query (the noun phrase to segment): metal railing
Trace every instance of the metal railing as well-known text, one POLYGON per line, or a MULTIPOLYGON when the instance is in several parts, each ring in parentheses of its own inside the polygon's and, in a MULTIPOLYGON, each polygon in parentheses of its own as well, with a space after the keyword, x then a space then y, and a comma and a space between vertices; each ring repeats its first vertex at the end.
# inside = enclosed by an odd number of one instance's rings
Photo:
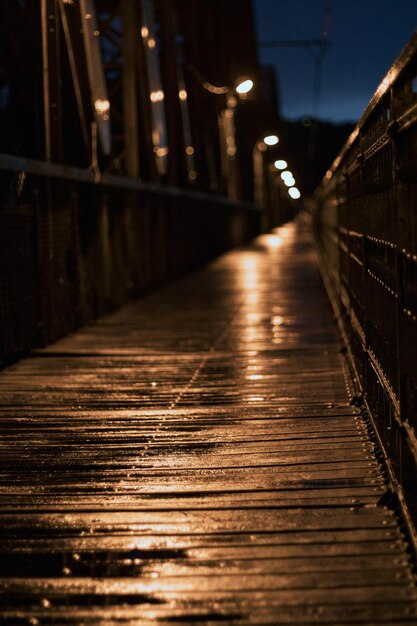
POLYGON ((417 32, 386 76, 341 152, 329 170, 316 193, 317 205, 316 218, 317 236, 327 283, 347 335, 355 363, 357 376, 374 419, 379 435, 412 513, 416 517, 417 467, 417 32))
POLYGON ((250 239, 260 232, 261 212, 252 204, 231 202, 225 197, 135 181, 126 177, 103 174, 59 164, 49 163, 0 154, 0 364, 8 363, 34 348, 46 345, 91 320, 121 305, 130 298, 184 274, 226 250, 250 239))

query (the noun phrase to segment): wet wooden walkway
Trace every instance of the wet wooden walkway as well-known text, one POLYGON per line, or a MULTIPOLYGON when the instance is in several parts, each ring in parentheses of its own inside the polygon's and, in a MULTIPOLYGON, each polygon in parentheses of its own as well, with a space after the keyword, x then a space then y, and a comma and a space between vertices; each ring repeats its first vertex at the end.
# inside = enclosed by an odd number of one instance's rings
POLYGON ((394 512, 384 504, 387 484, 359 410, 351 407, 349 378, 306 232, 289 225, 258 239, 251 248, 231 252, 192 276, 143 299, 9 368, 0 375, 1 475, 0 622, 9 625, 36 625, 261 624, 347 624, 376 625, 417 624, 417 594, 406 543, 394 512))

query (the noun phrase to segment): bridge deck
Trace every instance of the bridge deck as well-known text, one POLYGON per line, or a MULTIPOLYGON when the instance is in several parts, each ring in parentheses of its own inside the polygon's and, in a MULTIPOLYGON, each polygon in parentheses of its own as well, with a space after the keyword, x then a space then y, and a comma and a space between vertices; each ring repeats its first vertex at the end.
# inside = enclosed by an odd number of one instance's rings
POLYGON ((192 276, 148 296, 9 368, 1 376, 1 460, 0 491, 2 535, 0 566, 1 614, 6 624, 170 624, 175 623, 300 624, 417 624, 417 599, 414 579, 403 534, 393 511, 384 505, 385 479, 362 416, 350 404, 349 378, 305 229, 290 224, 270 235, 261 237, 251 247, 229 253, 192 276))

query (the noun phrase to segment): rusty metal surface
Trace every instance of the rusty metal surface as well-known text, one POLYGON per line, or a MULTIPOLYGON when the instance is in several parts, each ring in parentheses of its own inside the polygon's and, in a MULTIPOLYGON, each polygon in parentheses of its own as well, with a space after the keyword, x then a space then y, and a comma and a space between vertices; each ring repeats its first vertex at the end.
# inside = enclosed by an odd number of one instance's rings
POLYGON ((417 598, 414 578, 402 530, 386 496, 388 486, 360 411, 352 406, 349 380, 305 228, 289 225, 257 239, 253 246, 229 253, 197 273, 139 301, 5 370, 0 376, 1 475, 0 620, 9 625, 154 624, 388 624, 417 623, 417 598))

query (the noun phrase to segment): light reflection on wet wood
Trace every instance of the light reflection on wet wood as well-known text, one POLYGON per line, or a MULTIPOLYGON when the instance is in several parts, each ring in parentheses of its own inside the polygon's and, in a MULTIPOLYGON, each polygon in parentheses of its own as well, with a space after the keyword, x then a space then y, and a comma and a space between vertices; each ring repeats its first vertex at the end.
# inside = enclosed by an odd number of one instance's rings
POLYGON ((229 253, 200 272, 143 299, 7 369, 0 376, 0 499, 2 532, 0 567, 0 615, 7 624, 91 624, 132 626, 157 624, 351 624, 396 626, 417 623, 415 580, 404 537, 387 491, 386 478, 360 411, 350 405, 350 383, 305 228, 289 225, 281 228, 271 247, 265 235, 251 247, 229 253))

